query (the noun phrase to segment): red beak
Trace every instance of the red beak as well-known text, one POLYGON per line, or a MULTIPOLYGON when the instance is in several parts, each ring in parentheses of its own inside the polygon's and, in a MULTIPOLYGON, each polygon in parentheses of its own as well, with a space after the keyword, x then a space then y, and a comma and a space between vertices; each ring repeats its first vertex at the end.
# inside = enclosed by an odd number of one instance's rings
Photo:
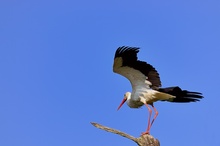
POLYGON ((126 102, 127 98, 124 98, 121 103, 117 109, 118 111, 120 109, 122 105, 126 102))

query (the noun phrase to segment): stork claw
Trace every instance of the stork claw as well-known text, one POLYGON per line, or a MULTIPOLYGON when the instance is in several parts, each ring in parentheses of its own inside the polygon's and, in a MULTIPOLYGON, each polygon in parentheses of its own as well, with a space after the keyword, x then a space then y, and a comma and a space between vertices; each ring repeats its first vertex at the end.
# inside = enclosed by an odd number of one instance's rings
POLYGON ((146 134, 150 135, 150 132, 148 131, 144 132, 142 132, 141 135, 145 135, 146 134))

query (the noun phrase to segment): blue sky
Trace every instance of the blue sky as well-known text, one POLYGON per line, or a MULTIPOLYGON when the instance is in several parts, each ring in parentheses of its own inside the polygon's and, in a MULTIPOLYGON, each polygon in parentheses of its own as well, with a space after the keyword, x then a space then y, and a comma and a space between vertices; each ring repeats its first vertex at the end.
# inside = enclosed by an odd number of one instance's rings
POLYGON ((1 0, 0 5, 0 116, 0 146, 46 146, 101 145, 109 146, 116 145, 134 145, 134 143, 122 137, 94 128, 89 122, 95 122, 121 130, 137 137, 146 130, 148 113, 147 108, 131 109, 125 104, 118 112, 116 110, 123 97, 124 93, 131 90, 129 81, 123 77, 112 72, 112 66, 115 50, 120 46, 124 45, 140 47, 139 59, 144 60, 153 65, 159 71, 163 87, 173 86, 177 85, 185 89, 202 92, 205 97, 201 102, 186 104, 178 104, 158 101, 155 105, 159 111, 159 115, 151 130, 151 134, 160 140, 161 145, 174 145, 183 146, 188 145, 213 146, 220 145, 219 138, 220 121, 219 110, 219 79, 220 70, 219 66, 220 42, 220 1, 216 0, 176 0, 156 1, 142 0, 138 1, 124 0, 116 0, 106 1, 96 0, 90 1, 86 0, 76 1, 67 0, 57 1, 31 1, 23 0, 19 1, 7 0, 1 0))

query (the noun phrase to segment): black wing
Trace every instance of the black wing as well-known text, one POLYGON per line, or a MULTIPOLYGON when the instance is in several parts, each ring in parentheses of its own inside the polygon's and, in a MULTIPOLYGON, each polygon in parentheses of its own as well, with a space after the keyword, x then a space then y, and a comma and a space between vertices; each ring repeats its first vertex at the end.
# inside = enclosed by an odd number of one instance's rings
POLYGON ((161 88, 157 90, 164 93, 170 94, 174 96, 176 96, 176 98, 171 99, 170 102, 194 102, 198 101, 203 98, 202 93, 198 92, 193 92, 185 90, 183 90, 177 86, 175 87, 161 88))
POLYGON ((139 61, 137 57, 137 53, 139 52, 139 48, 135 47, 131 47, 123 46, 117 49, 115 53, 114 64, 114 69, 113 67, 114 72, 115 72, 125 76, 125 73, 121 73, 121 71, 116 72, 118 71, 116 70, 121 67, 129 67, 134 69, 138 71, 144 75, 146 76, 146 78, 144 78, 153 84, 149 86, 153 89, 158 89, 161 85, 161 83, 159 75, 155 68, 151 65, 145 62, 141 61, 139 61))

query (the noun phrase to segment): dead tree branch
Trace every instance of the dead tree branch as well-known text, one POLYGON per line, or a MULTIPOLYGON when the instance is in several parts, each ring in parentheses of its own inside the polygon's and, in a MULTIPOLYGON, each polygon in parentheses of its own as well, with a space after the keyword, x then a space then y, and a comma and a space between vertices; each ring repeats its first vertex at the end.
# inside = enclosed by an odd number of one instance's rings
POLYGON ((97 123, 91 122, 92 125, 100 129, 104 130, 108 132, 114 133, 129 139, 133 141, 139 145, 137 146, 160 146, 160 145, 159 141, 152 136, 147 134, 143 135, 139 136, 141 137, 136 138, 128 134, 115 129, 104 126, 97 123))

